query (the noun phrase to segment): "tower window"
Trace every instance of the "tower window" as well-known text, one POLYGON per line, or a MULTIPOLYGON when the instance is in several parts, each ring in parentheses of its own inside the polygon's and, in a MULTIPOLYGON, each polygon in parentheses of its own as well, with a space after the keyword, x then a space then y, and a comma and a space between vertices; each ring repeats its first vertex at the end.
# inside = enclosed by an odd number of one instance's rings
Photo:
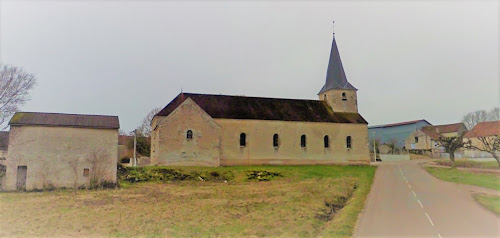
POLYGON ((415 139, 415 143, 418 143, 418 137, 413 138, 415 139))
POLYGON ((343 101, 347 101, 347 97, 345 92, 343 92, 342 95, 342 99, 343 101))
POLYGON ((193 134, 192 130, 188 130, 186 134, 186 139, 190 140, 191 139, 193 138, 193 134))
POLYGON ((330 136, 326 135, 324 137, 324 146, 325 148, 329 148, 329 137, 330 136))
POLYGON ((273 147, 278 147, 279 145, 279 136, 278 134, 274 134, 273 137, 273 147))
POLYGON ((240 136, 240 146, 245 147, 246 145, 246 135, 245 133, 241 133, 240 136))
POLYGON ((301 147, 304 147, 302 148, 306 147, 306 135, 302 135, 301 138, 301 147))
POLYGON ((328 95, 324 94, 324 101, 327 101, 327 96, 328 95))
POLYGON ((346 139, 346 146, 348 149, 352 148, 351 136, 347 136, 346 139))

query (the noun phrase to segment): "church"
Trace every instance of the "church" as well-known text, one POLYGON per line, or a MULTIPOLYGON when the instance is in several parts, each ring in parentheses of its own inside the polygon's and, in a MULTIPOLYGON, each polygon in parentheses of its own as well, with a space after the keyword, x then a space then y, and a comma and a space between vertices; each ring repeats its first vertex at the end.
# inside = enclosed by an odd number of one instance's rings
POLYGON ((318 93, 319 100, 287 99, 187 93, 180 93, 154 117, 151 123, 152 128, 151 161, 152 165, 186 166, 230 166, 253 165, 295 165, 363 163, 369 161, 367 121, 358 113, 357 89, 347 81, 334 35, 330 55, 325 84, 318 93))

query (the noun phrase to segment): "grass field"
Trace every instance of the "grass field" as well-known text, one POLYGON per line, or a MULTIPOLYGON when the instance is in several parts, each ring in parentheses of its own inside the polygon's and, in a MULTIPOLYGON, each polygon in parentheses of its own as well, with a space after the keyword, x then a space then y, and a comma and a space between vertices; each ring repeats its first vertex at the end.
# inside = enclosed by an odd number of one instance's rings
POLYGON ((494 212, 498 215, 500 216, 500 197, 496 196, 492 196, 476 194, 475 196, 474 194, 474 198, 485 207, 490 210, 494 212))
MULTIPOLYGON (((456 167, 471 168, 492 169, 500 169, 497 162, 495 161, 476 161, 464 159, 457 159, 455 162, 456 167)), ((434 162, 439 165, 447 166, 451 166, 451 161, 449 160, 435 160, 434 162)))
POLYGON ((459 170, 455 169, 444 168, 424 167, 427 171, 436 177, 443 180, 456 183, 473 185, 493 189, 500 190, 500 175, 492 173, 480 173, 476 172, 459 170))
POLYGON ((366 166, 256 166, 254 167, 182 168, 184 170, 207 172, 230 173, 234 175, 230 181, 211 182, 197 181, 127 183, 120 189, 41 192, 35 193, 0 193, 0 236, 50 236, 164 237, 261 237, 265 236, 280 237, 306 237, 329 236, 342 237, 351 236, 359 213, 362 209, 373 179, 375 168, 366 166), (268 171, 281 174, 270 181, 248 181, 249 170, 268 171), (325 206, 336 203, 348 194, 353 194, 340 211, 333 206, 325 206))

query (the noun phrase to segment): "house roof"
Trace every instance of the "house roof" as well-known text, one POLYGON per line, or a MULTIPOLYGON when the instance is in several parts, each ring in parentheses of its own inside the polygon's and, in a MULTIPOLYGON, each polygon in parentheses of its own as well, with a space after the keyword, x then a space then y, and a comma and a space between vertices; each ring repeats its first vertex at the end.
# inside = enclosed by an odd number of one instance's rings
POLYGON ((333 35, 332 45, 331 50, 327 72, 325 85, 322 88, 318 94, 320 94, 331 89, 337 89, 358 90, 348 82, 345 73, 340 56, 340 54, 335 39, 335 35, 333 35))
POLYGON ((9 125, 14 126, 43 126, 66 127, 98 128, 99 129, 119 129, 119 121, 118 116, 93 115, 75 114, 50 113, 32 112, 16 112, 9 122, 9 125))
POLYGON ((459 132, 467 129, 464 123, 455 123, 453 124, 438 125, 434 126, 437 130, 440 134, 444 133, 459 132))
POLYGON ((315 100, 285 99, 220 95, 199 94, 187 93, 181 93, 159 112, 156 116, 167 116, 188 98, 190 98, 208 114, 213 118, 236 119, 271 120, 290 121, 322 122, 343 123, 367 124, 366 120, 358 113, 347 113, 333 112, 331 108, 326 102, 315 100))
POLYGON ((475 125, 464 137, 469 138, 481 137, 496 136, 500 135, 500 121, 491 121, 489 122, 481 122, 475 125))
POLYGON ((8 149, 9 133, 8 131, 0 131, 0 150, 6 150, 8 149))
POLYGON ((401 122, 388 124, 380 125, 369 126, 370 129, 375 128, 382 128, 398 126, 413 124, 420 122, 425 122, 431 125, 429 122, 424 119, 420 119, 422 120, 417 120, 401 122))
POLYGON ((434 126, 425 126, 421 128, 420 127, 420 131, 425 134, 429 136, 430 138, 434 140, 438 140, 441 136, 436 130, 436 127, 434 126))

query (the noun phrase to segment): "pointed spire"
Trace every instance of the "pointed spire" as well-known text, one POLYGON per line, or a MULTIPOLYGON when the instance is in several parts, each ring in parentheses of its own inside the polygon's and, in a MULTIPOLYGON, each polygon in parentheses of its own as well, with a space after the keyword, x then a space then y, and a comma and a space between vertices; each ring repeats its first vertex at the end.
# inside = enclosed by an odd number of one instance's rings
POLYGON ((340 56, 337 46, 334 33, 333 34, 333 38, 331 50, 328 67, 327 71, 326 82, 322 89, 320 90, 319 94, 320 94, 331 89, 339 89, 354 90, 358 90, 350 84, 347 80, 343 67, 340 56))

